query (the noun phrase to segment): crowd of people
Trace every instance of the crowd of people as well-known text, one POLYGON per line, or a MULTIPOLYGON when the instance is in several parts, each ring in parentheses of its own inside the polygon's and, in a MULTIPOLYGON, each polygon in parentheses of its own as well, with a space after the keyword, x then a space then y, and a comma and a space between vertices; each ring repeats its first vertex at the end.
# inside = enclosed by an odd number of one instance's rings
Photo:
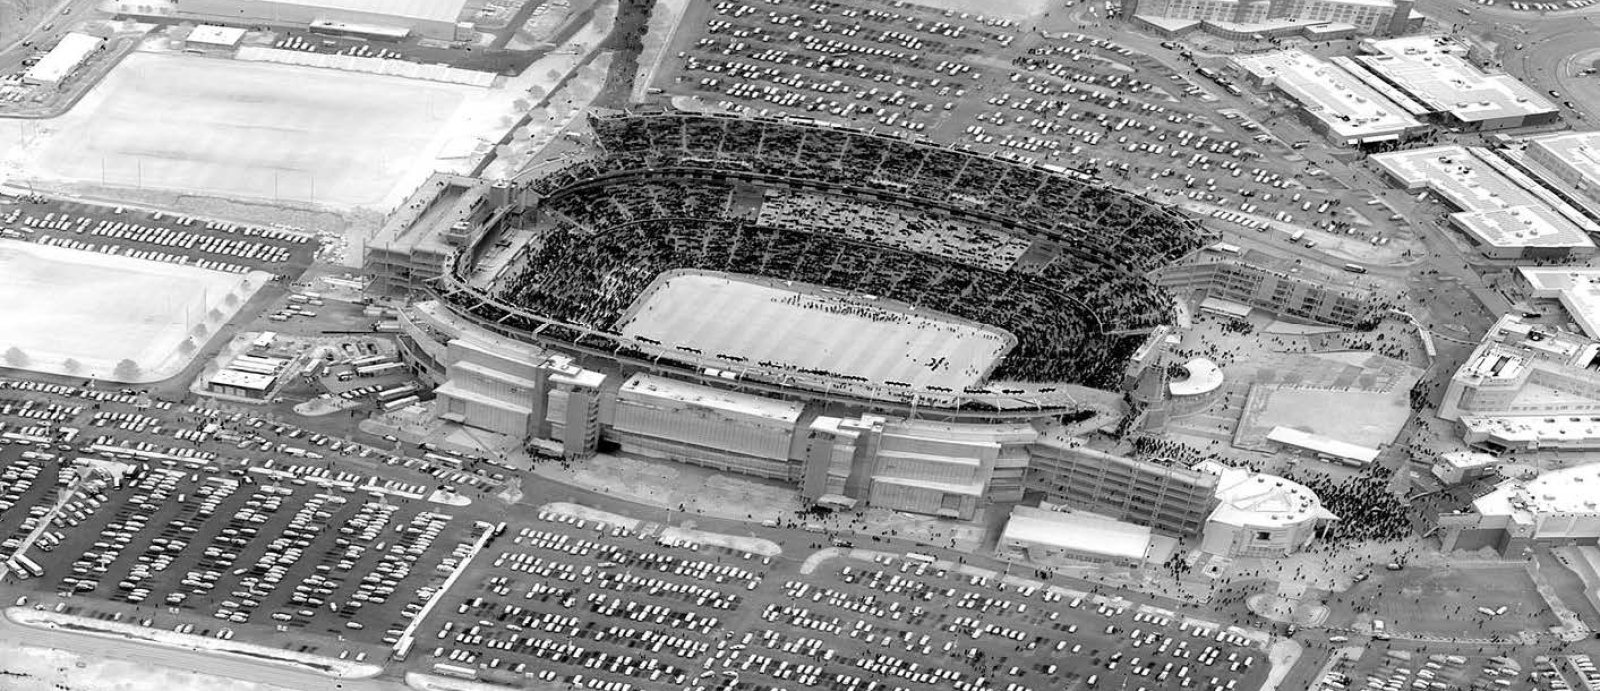
POLYGON ((591 126, 604 152, 534 181, 552 226, 497 287, 500 301, 566 323, 614 333, 625 310, 662 270, 693 269, 755 274, 880 296, 1008 330, 1019 341, 992 375, 999 380, 1077 383, 1102 388, 1118 385, 1127 359, 1143 340, 1143 331, 1170 319, 1171 297, 1148 281, 1143 273, 1197 247, 1201 241, 1188 224, 1169 210, 1082 180, 954 150, 843 130, 753 119, 667 114, 591 118, 591 126), (927 210, 860 197, 856 212, 846 212, 856 196, 793 193, 786 188, 798 180, 836 191, 896 197, 927 210), (757 214, 736 211, 740 187, 768 187, 757 214), (1015 263, 1037 237, 1050 252, 1024 269, 1015 263), (817 218, 801 221, 807 209, 817 218))

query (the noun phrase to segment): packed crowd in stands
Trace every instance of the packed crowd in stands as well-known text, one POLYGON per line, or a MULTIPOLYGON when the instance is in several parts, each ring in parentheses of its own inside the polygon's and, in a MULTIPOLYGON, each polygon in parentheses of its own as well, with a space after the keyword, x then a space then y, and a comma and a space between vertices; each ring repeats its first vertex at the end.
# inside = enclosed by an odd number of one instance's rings
POLYGON ((997 271, 1008 271, 1029 248, 1029 241, 979 226, 965 220, 890 203, 814 193, 801 192, 769 194, 760 209, 756 223, 769 227, 816 232, 840 233, 848 238, 947 258, 967 264, 997 271))
MULTIPOLYGON (((529 248, 496 289, 499 301, 560 322, 615 334, 623 313, 659 272, 681 268, 753 274, 876 295, 1006 329, 1019 341, 993 375, 998 380, 1077 383, 1103 388, 1116 387, 1128 356, 1144 339, 1141 332, 1169 318, 1171 299, 1143 277, 1146 272, 1201 245, 1187 220, 1162 207, 1087 181, 944 148, 842 130, 767 121, 672 114, 597 118, 590 122, 604 153, 533 181, 551 229, 529 248), (846 197, 771 191, 754 217, 735 212, 740 186, 784 187, 793 180, 842 192, 905 197, 928 212, 865 198, 851 210, 846 197), (1036 234, 1045 237, 1052 256, 1023 270, 1015 265, 1036 234), (816 221, 803 218, 808 206, 818 214, 816 221)), ((483 313, 486 318, 514 325, 521 316, 483 313)), ((559 325, 545 332, 561 338, 559 325)))

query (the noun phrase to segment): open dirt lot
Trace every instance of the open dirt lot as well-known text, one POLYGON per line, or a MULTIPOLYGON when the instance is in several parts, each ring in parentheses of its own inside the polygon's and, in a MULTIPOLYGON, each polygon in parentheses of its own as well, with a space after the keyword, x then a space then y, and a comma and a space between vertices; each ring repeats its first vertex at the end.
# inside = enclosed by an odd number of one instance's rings
POLYGON ((457 122, 468 117, 464 103, 485 90, 479 88, 313 68, 142 52, 131 55, 69 113, 40 127, 12 163, 21 177, 115 187, 179 190, 202 195, 343 207, 388 207, 431 171, 435 155, 454 138, 457 122))
POLYGON ((657 278, 632 307, 622 323, 625 336, 650 338, 669 347, 687 346, 710 356, 725 354, 747 358, 753 364, 765 361, 786 363, 802 369, 818 369, 866 378, 869 382, 901 382, 917 388, 940 386, 957 389, 978 383, 1014 342, 1014 337, 996 328, 957 321, 945 315, 878 300, 800 284, 779 287, 728 276, 675 271, 657 278))
POLYGON ((19 363, 0 358, 0 363, 43 372, 110 379, 119 361, 129 358, 139 365, 138 381, 157 381, 181 371, 198 351, 179 348, 195 325, 215 326, 217 320, 209 311, 218 310, 223 321, 248 300, 252 288, 264 284, 265 274, 243 275, 0 239, 0 294, 6 297, 6 308, 0 312, 0 353, 16 347, 25 359, 19 363), (80 364, 76 369, 66 365, 69 358, 80 364))

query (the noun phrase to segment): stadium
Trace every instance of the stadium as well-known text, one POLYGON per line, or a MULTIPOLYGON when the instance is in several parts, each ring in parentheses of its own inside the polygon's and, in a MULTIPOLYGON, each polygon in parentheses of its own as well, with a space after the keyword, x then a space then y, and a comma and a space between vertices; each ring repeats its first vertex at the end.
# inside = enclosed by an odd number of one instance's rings
POLYGON ((1073 409, 1077 388, 1119 389, 1129 357, 1170 314, 1171 298, 1144 275, 1201 246, 1195 224, 1166 207, 1112 189, 1074 171, 1025 165, 955 149, 811 122, 663 112, 590 116, 595 155, 521 181, 522 212, 537 232, 510 260, 478 265, 486 247, 502 239, 491 232, 457 253, 436 284, 436 293, 459 313, 499 333, 578 355, 589 368, 598 360, 648 364, 648 369, 725 386, 847 400, 876 410, 910 405, 978 411, 1073 409))

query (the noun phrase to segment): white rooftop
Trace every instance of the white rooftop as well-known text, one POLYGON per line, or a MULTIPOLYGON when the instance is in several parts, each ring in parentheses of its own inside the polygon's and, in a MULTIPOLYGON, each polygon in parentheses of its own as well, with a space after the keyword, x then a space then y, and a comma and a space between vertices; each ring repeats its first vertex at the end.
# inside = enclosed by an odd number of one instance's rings
POLYGON ((467 0, 272 0, 278 4, 301 6, 319 9, 362 13, 426 21, 445 22, 455 25, 467 0))
POLYGON ((42 58, 25 72, 24 80, 40 83, 57 83, 70 74, 104 43, 104 38, 76 32, 69 32, 42 58))
POLYGON ((1151 546, 1152 532, 1150 528, 1078 512, 1058 512, 1019 506, 1014 508, 1001 537, 1002 542, 1019 542, 1089 554, 1133 560, 1144 560, 1148 554, 1151 546))
POLYGON ((632 376, 621 388, 621 394, 636 397, 669 400, 690 407, 731 414, 768 419, 793 424, 797 421, 805 407, 801 404, 717 389, 642 373, 632 376))
POLYGON ((1600 269, 1585 267, 1557 267, 1518 267, 1519 274, 1530 286, 1534 297, 1558 300, 1571 318, 1590 339, 1600 339, 1600 269))
POLYGON ((1577 249, 1582 248, 1592 249, 1596 246, 1587 233, 1556 212, 1543 205, 1521 205, 1492 210, 1456 212, 1450 215, 1453 220, 1482 243, 1496 247, 1532 247, 1577 249))
POLYGON ((246 32, 243 28, 203 24, 196 27, 189 35, 187 39, 189 42, 213 45, 233 46, 239 43, 246 32))
POLYGON ((1188 374, 1188 378, 1181 381, 1169 381, 1169 390, 1173 396, 1190 396, 1208 393, 1215 390, 1221 386, 1224 380, 1224 375, 1218 366, 1211 360, 1204 358, 1194 358, 1183 366, 1188 374))
POLYGON ((1515 231, 1519 228, 1533 245, 1543 242, 1588 242, 1584 246, 1593 247, 1586 234, 1600 228, 1535 180, 1484 149, 1444 145, 1372 155, 1370 159, 1409 189, 1427 189, 1442 197, 1466 216, 1455 216, 1471 227, 1479 228, 1491 238, 1500 233, 1510 233, 1501 242, 1516 242, 1515 231), (1514 209, 1520 207, 1543 207, 1542 211, 1523 211, 1511 214, 1485 213, 1514 209))
POLYGON ((1286 93, 1341 139, 1364 140, 1398 135, 1414 128, 1422 128, 1422 123, 1409 115, 1404 108, 1341 67, 1299 50, 1283 50, 1233 58, 1238 67, 1286 93))
POLYGON ((1364 41, 1362 48, 1378 55, 1358 56, 1359 62, 1397 85, 1415 98, 1436 111, 1450 113, 1460 120, 1470 122, 1554 112, 1558 107, 1510 75, 1484 73, 1465 59, 1466 48, 1452 40, 1437 34, 1364 41))
POLYGON ((1207 520, 1235 526, 1251 528, 1270 528, 1288 526, 1319 519, 1338 520, 1336 516, 1323 507, 1314 492, 1299 483, 1276 476, 1223 465, 1214 461, 1203 461, 1194 468, 1220 477, 1215 493, 1219 503, 1207 520))
MULTIPOLYGON (((1459 421, 1462 427, 1469 433, 1490 435, 1510 443, 1523 443, 1536 442, 1578 444, 1600 444, 1600 417, 1590 415, 1550 414, 1546 416, 1532 415, 1510 416, 1462 416, 1459 421)), ((1590 494, 1600 492, 1600 488, 1590 486, 1590 494)))
POLYGON ((1274 442, 1308 450, 1318 453, 1358 462, 1364 464, 1373 462, 1379 453, 1378 449, 1351 443, 1287 427, 1278 426, 1269 431, 1267 439, 1274 442))
POLYGON ((223 369, 210 378, 210 384, 262 391, 269 389, 277 377, 273 375, 260 374, 230 369, 223 369))
POLYGON ((1474 501, 1474 508, 1482 515, 1504 515, 1522 513, 1530 515, 1545 514, 1600 514, 1600 463, 1591 463, 1558 470, 1548 471, 1531 480, 1513 480, 1503 483, 1492 492, 1474 501))

